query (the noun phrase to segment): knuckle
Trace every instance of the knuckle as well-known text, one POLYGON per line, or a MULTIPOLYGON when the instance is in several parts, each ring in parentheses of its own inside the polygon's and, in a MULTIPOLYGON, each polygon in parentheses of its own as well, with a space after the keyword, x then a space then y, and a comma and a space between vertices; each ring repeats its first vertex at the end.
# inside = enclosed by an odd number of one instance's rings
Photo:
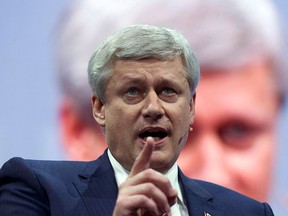
POLYGON ((155 171, 153 169, 149 168, 150 169, 145 170, 145 174, 146 178, 149 178, 147 179, 151 180, 153 176, 155 171))
POLYGON ((150 182, 148 182, 145 186, 145 191, 149 192, 153 192, 155 188, 154 184, 150 182))

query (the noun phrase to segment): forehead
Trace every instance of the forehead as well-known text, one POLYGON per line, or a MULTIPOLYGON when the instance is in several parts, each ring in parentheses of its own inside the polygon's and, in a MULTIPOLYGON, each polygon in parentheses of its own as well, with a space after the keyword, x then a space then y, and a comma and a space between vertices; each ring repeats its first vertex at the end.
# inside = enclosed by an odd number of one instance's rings
POLYGON ((124 79, 129 79, 146 78, 151 76, 155 77, 160 75, 163 78, 179 79, 179 78, 183 79, 184 78, 186 79, 184 71, 184 68, 180 57, 178 57, 173 60, 169 60, 165 61, 156 59, 132 60, 120 60, 116 61, 112 78, 118 78, 120 77, 124 79))
POLYGON ((271 68, 264 64, 255 63, 242 68, 237 69, 234 71, 228 71, 216 73, 209 73, 209 71, 205 72, 197 89, 197 101, 196 106, 198 118, 214 119, 219 122, 219 118, 226 118, 230 116, 247 117, 262 119, 272 118, 276 111, 277 113, 278 97, 274 87, 274 81, 271 75, 271 68))

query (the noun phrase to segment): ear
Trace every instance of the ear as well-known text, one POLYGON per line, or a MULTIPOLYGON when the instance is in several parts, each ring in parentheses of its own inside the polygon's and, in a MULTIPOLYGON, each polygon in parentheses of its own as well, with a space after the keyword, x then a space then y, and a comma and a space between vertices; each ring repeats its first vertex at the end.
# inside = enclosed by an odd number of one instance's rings
POLYGON ((94 95, 92 97, 92 104, 93 112, 93 116, 96 121, 100 126, 105 127, 105 106, 101 101, 101 100, 94 95))
POLYGON ((196 96, 196 92, 195 92, 190 101, 190 108, 189 119, 189 123, 190 127, 194 122, 195 114, 195 108, 196 96))

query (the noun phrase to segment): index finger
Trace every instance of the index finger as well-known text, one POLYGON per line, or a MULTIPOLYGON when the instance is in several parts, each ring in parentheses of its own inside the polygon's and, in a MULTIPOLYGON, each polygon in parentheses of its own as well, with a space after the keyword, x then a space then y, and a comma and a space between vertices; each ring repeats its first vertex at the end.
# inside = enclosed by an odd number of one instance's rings
POLYGON ((131 170, 130 176, 133 176, 141 172, 150 167, 150 161, 154 148, 154 139, 151 137, 147 137, 146 143, 145 144, 142 150, 136 159, 131 170))

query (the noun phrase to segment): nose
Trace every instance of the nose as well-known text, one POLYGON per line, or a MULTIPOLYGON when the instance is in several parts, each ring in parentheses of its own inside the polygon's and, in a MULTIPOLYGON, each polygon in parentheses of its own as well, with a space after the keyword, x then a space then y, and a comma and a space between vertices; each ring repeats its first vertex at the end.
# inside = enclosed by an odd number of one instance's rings
POLYGON ((142 110, 142 114, 146 119, 150 119, 154 121, 160 119, 164 116, 165 113, 161 103, 161 101, 156 92, 154 91, 150 91, 145 98, 145 104, 142 110))

